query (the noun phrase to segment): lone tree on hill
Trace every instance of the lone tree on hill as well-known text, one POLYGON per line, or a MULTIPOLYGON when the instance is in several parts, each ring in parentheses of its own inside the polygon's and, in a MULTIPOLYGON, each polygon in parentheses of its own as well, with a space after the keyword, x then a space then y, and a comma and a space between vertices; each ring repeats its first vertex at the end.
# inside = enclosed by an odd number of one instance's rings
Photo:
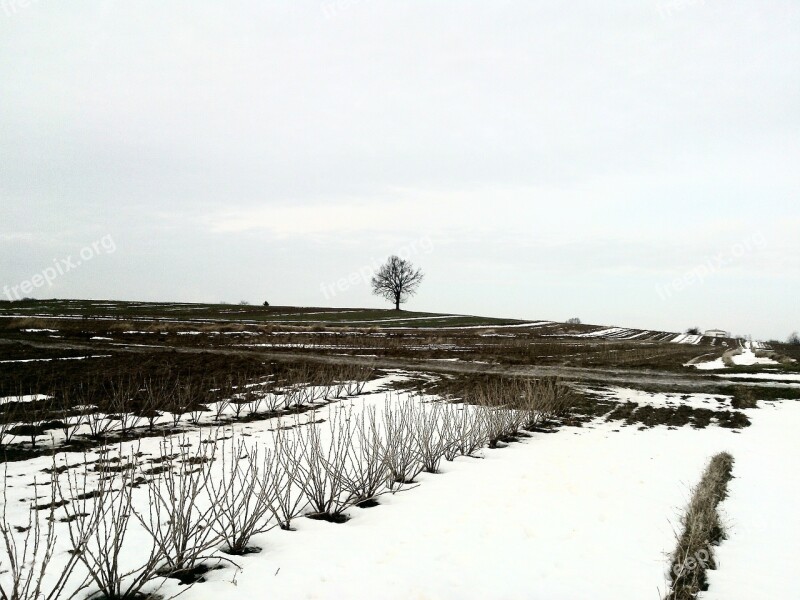
POLYGON ((400 310, 400 304, 406 302, 408 297, 416 293, 417 289, 423 278, 422 270, 416 268, 408 261, 393 254, 371 279, 373 293, 395 303, 395 310, 400 310))

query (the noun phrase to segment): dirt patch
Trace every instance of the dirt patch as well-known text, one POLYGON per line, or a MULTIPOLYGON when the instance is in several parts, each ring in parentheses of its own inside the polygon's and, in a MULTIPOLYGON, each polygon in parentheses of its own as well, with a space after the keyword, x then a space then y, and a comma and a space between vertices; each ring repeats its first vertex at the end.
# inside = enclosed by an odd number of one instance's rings
POLYGON ((323 513, 315 513, 306 515, 307 518, 314 520, 324 521, 330 523, 341 524, 345 523, 350 520, 350 517, 342 513, 337 514, 323 513))

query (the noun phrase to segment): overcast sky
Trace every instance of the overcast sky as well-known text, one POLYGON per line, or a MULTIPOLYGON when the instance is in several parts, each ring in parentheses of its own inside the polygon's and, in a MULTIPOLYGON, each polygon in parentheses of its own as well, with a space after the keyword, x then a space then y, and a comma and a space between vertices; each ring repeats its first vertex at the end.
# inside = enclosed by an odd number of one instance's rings
POLYGON ((28 281, 34 297, 251 302, 315 306, 385 306, 371 295, 365 273, 388 254, 401 253, 423 268, 427 278, 407 309, 538 319, 581 318, 584 322, 672 330, 718 327, 761 338, 783 338, 800 327, 800 7, 796 0, 358 1, 172 1, 0 0, 0 284, 11 289, 28 281))

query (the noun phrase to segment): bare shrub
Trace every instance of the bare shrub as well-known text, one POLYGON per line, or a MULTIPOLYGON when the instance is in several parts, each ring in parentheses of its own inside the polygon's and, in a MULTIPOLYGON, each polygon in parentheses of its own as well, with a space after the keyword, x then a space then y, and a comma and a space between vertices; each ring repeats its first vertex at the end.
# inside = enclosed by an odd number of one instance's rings
POLYGON ((185 381, 178 380, 165 399, 165 403, 164 410, 169 413, 172 421, 173 428, 177 428, 183 416, 191 411, 191 407, 197 403, 200 394, 199 383, 191 380, 185 381))
POLYGON ((5 448, 9 437, 13 435, 9 431, 16 422, 17 416, 16 404, 10 403, 0 405, 0 449, 5 448))
POLYGON ((106 437, 113 428, 115 424, 114 420, 110 418, 108 414, 99 410, 94 410, 87 413, 85 417, 85 423, 89 430, 90 437, 95 440, 101 440, 106 437))
POLYGON ((383 447, 384 459, 388 468, 392 484, 411 483, 423 468, 418 445, 413 429, 415 406, 414 400, 407 398, 393 403, 388 398, 384 405, 383 418, 385 437, 383 447))
POLYGON ((270 413, 273 413, 277 411, 279 407, 282 400, 279 393, 273 390, 270 390, 265 393, 264 398, 263 398, 266 410, 270 413))
POLYGON ((411 426, 418 450, 422 468, 426 473, 438 473, 441 462, 451 443, 442 433, 444 410, 439 402, 426 404, 418 403, 415 408, 411 426))
POLYGON ((382 493, 387 484, 388 467, 384 459, 382 436, 377 422, 376 411, 374 407, 365 407, 355 419, 353 442, 348 449, 348 461, 344 476, 344 485, 353 503, 360 504, 374 501, 376 497, 382 493))
POLYGON ((303 443, 289 437, 284 430, 279 428, 274 433, 273 439, 274 445, 274 457, 271 476, 272 496, 271 509, 281 529, 291 530, 291 522, 303 512, 308 502, 303 492, 305 485, 305 470, 301 469, 301 465, 305 459, 307 448, 303 443))
POLYGON ((189 421, 192 425, 199 426, 201 423, 203 415, 208 412, 211 412, 209 408, 204 404, 199 403, 195 403, 190 406, 188 411, 189 417, 189 421))
POLYGON ((99 475, 94 479, 87 468, 81 482, 75 473, 67 477, 71 499, 64 507, 70 540, 80 560, 85 566, 100 597, 111 600, 129 600, 140 596, 144 587, 156 577, 165 557, 161 548, 152 537, 150 548, 143 548, 137 542, 136 550, 146 550, 146 556, 141 558, 134 553, 123 556, 123 551, 130 546, 125 542, 131 530, 131 518, 133 514, 132 497, 137 460, 135 453, 126 458, 126 468, 111 467, 109 461, 98 462, 95 468, 99 475), (91 480, 96 480, 96 487, 92 487, 91 480), (124 566, 133 562, 134 566, 130 568, 124 566))
POLYGON ((479 406, 483 419, 483 426, 487 437, 488 447, 493 449, 498 447, 499 443, 506 438, 506 415, 507 409, 500 407, 496 407, 485 405, 479 406))
POLYGON ((230 406, 232 397, 234 396, 232 379, 228 376, 220 387, 213 390, 217 393, 217 397, 214 403, 213 409, 214 419, 218 424, 221 421, 226 411, 230 406))
POLYGON ((5 433, 9 435, 27 437, 32 448, 36 448, 38 441, 46 432, 45 424, 50 416, 52 407, 52 399, 48 396, 43 399, 35 399, 27 402, 25 395, 21 392, 15 398, 16 407, 14 411, 17 422, 8 426, 5 433))
POLYGON ((458 442, 457 451, 463 456, 472 456, 478 450, 488 443, 488 434, 483 413, 481 409, 464 404, 462 409, 458 418, 453 421, 455 427, 458 432, 458 442))
MULTIPOLYGON (((56 537, 55 528, 55 511, 57 504, 57 470, 54 463, 49 488, 51 501, 48 515, 42 523, 42 512, 30 507, 26 525, 13 527, 7 519, 8 498, 7 494, 6 473, 3 474, 2 507, 0 514, 0 534, 2 541, 0 552, 0 599, 5 600, 69 600, 86 588, 89 580, 87 575, 67 592, 67 585, 73 576, 78 560, 78 553, 66 553, 66 561, 54 565, 56 537)), ((35 497, 39 496, 38 491, 39 487, 34 480, 35 497)))
POLYGON ((141 417, 147 421, 147 425, 148 431, 152 432, 158 419, 162 416, 161 410, 165 406, 166 400, 172 393, 170 382, 165 378, 156 378, 150 377, 144 384, 141 396, 141 403, 138 409, 141 417))
POLYGON ((272 528, 272 495, 274 488, 271 479, 273 474, 272 463, 272 456, 269 452, 263 453, 263 458, 259 458, 260 452, 257 446, 250 448, 241 440, 232 441, 230 446, 223 440, 221 462, 222 471, 220 479, 210 478, 206 487, 212 500, 213 513, 212 528, 225 543, 224 551, 235 556, 258 550, 249 546, 252 536, 272 528))
POLYGON ((135 377, 122 377, 118 379, 110 381, 107 386, 107 409, 110 414, 110 420, 116 420, 119 424, 120 432, 124 435, 137 426, 143 417, 139 412, 135 410, 134 398, 139 392, 142 383, 135 377))
POLYGON ((248 410, 248 414, 252 416, 259 412, 264 401, 264 398, 263 394, 250 388, 247 388, 243 395, 243 399, 248 410))
POLYGON ((58 416, 65 443, 70 443, 84 422, 85 417, 90 411, 89 407, 83 406, 75 403, 75 399, 71 391, 67 388, 59 394, 55 392, 53 393, 54 401, 53 407, 58 416))
POLYGON ((302 488, 314 516, 328 520, 340 521, 346 507, 350 505, 350 499, 346 487, 346 468, 348 453, 353 435, 348 415, 342 417, 342 410, 336 411, 329 412, 327 441, 323 441, 319 426, 314 423, 316 413, 312 413, 311 423, 306 426, 297 426, 296 436, 306 449, 304 455, 306 459, 299 464, 303 483, 302 488))
POLYGON ((149 511, 145 513, 137 511, 136 516, 154 540, 165 560, 165 565, 160 571, 164 574, 175 574, 193 569, 209 550, 218 544, 220 537, 211 525, 214 516, 215 506, 220 500, 211 490, 209 484, 212 464, 215 459, 216 440, 211 439, 209 444, 201 443, 192 451, 184 437, 176 448, 172 439, 163 443, 161 449, 161 462, 171 461, 177 456, 176 470, 168 469, 161 471, 148 483, 149 511))

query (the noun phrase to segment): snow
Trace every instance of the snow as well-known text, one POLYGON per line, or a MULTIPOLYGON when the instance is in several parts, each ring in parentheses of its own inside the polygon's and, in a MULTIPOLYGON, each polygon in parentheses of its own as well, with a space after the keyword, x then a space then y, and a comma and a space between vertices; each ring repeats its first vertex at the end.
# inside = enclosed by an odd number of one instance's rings
POLYGON ((7 403, 13 402, 24 403, 47 399, 52 397, 44 394, 33 394, 31 395, 16 395, 12 396, 0 397, 0 405, 7 403))
POLYGON ((213 573, 211 582, 190 590, 187 597, 226 600, 263 595, 278 599, 303 598, 403 599, 408 598, 490 598, 607 599, 655 597, 656 586, 665 587, 665 570, 680 512, 707 459, 722 448, 734 445, 739 437, 717 427, 701 432, 685 428, 674 432, 663 428, 642 432, 626 427, 617 434, 606 423, 592 429, 568 430, 548 435, 538 434, 526 442, 495 451, 485 451, 482 459, 459 459, 446 465, 443 474, 420 476, 418 488, 381 499, 381 506, 366 510, 351 510, 352 521, 340 526, 301 520, 296 532, 262 536, 265 552, 248 558, 248 564, 232 585, 230 579, 213 573), (309 547, 326 560, 309 562, 309 547))
MULTIPOLYGON (((759 357, 755 355, 753 348, 758 349, 764 348, 765 344, 761 342, 746 342, 738 353, 729 355, 734 365, 741 366, 766 365, 771 365, 780 364, 776 361, 767 357, 759 357)), ((728 368, 721 357, 711 361, 685 364, 684 366, 693 366, 699 370, 714 370, 728 368)))
POLYGON ((722 408, 730 409, 730 396, 715 394, 690 394, 668 393, 653 393, 640 390, 615 386, 610 386, 603 389, 589 389, 587 390, 611 400, 619 402, 629 402, 656 407, 674 407, 685 405, 694 408, 705 408, 714 410, 722 408))
POLYGON ((745 347, 740 354, 733 355, 732 358, 734 364, 741 366, 750 366, 758 364, 769 365, 780 364, 776 361, 766 357, 757 357, 750 347, 745 347))
POLYGON ((83 360, 89 358, 98 358, 109 357, 112 355, 91 355, 89 356, 68 357, 56 358, 47 358, 25 359, 0 360, 0 363, 4 364, 11 363, 45 362, 57 361, 72 360, 83 360))
MULTIPOLYGON (((349 508, 350 521, 340 525, 300 518, 294 522, 297 531, 273 530, 252 540, 263 552, 235 559, 242 571, 230 566, 207 574, 208 581, 185 590, 185 600, 260 598, 443 599, 525 598, 618 600, 663 597, 669 554, 674 547, 680 514, 709 457, 728 449, 736 459, 730 497, 724 504, 731 536, 717 550, 721 569, 711 574, 712 588, 703 599, 792 598, 800 525, 791 500, 800 492, 795 471, 800 452, 795 436, 800 423, 800 403, 782 402, 747 411, 754 425, 739 432, 712 426, 704 429, 657 427, 645 430, 597 421, 580 428, 564 428, 554 434, 538 434, 498 450, 483 450, 478 458, 459 458, 442 466, 442 474, 425 474, 396 494, 380 496, 380 505, 369 509, 349 508)), ((9 477, 7 507, 11 524, 24 524, 34 489, 28 485, 53 459, 44 457, 7 465, 9 477)), ((651 394, 619 387, 607 391, 617 399, 664 406, 677 402, 705 406, 721 397, 710 395, 651 394)), ((316 418, 327 419, 332 411, 384 405, 385 394, 379 389, 389 378, 370 383, 366 396, 321 408, 316 418)), ((268 446, 278 419, 240 423, 234 428, 252 443, 268 446)), ((131 564, 148 549, 138 525, 134 524, 122 565, 131 564)), ((157 455, 163 438, 154 437, 121 444, 120 454, 134 450, 157 455)), ((66 525, 58 522, 57 562, 64 557, 66 525)), ((147 489, 133 490, 136 506, 147 513, 147 489)), ((79 455, 58 453, 59 464, 83 462, 79 455)), ((182 589, 170 580, 161 591, 166 597, 182 589)), ((196 444, 202 434, 188 431, 186 438, 196 444)), ((100 452, 90 452, 87 458, 95 461, 100 452)), ((305 413, 300 420, 306 423, 313 415, 305 413)))
POLYGON ((735 451, 734 479, 730 482, 728 498, 721 504, 721 513, 728 530, 728 538, 715 550, 719 569, 709 572, 710 589, 701 596, 705 600, 728 600, 764 598, 800 598, 796 585, 797 559, 800 554, 800 513, 795 505, 800 492, 800 478, 796 467, 800 460, 800 444, 796 435, 800 425, 800 402, 786 402, 779 405, 764 406, 759 411, 751 431, 740 440, 735 451))
POLYGON ((691 364, 690 362, 683 366, 692 366, 699 370, 710 370, 723 369, 727 368, 721 356, 720 357, 712 361, 691 364))
POLYGON ((624 328, 616 327, 612 327, 610 328, 602 329, 582 334, 577 335, 576 337, 602 337, 612 335, 619 332, 624 331, 624 328))
POLYGON ((721 374, 717 374, 717 377, 730 378, 737 378, 758 379, 772 381, 779 381, 800 382, 800 373, 796 374, 786 373, 770 373, 760 372, 758 373, 741 373, 721 374))
MULTIPOLYGON (((553 323, 550 321, 534 321, 524 323, 500 325, 492 324, 479 325, 459 326, 433 327, 428 327, 420 328, 421 331, 456 330, 494 329, 528 328, 544 326, 553 323)), ((410 327, 384 327, 385 330, 408 329, 410 327)))
POLYGON ((680 334, 671 340, 669 340, 673 343, 686 344, 699 344, 703 337, 702 335, 684 334, 680 334))

